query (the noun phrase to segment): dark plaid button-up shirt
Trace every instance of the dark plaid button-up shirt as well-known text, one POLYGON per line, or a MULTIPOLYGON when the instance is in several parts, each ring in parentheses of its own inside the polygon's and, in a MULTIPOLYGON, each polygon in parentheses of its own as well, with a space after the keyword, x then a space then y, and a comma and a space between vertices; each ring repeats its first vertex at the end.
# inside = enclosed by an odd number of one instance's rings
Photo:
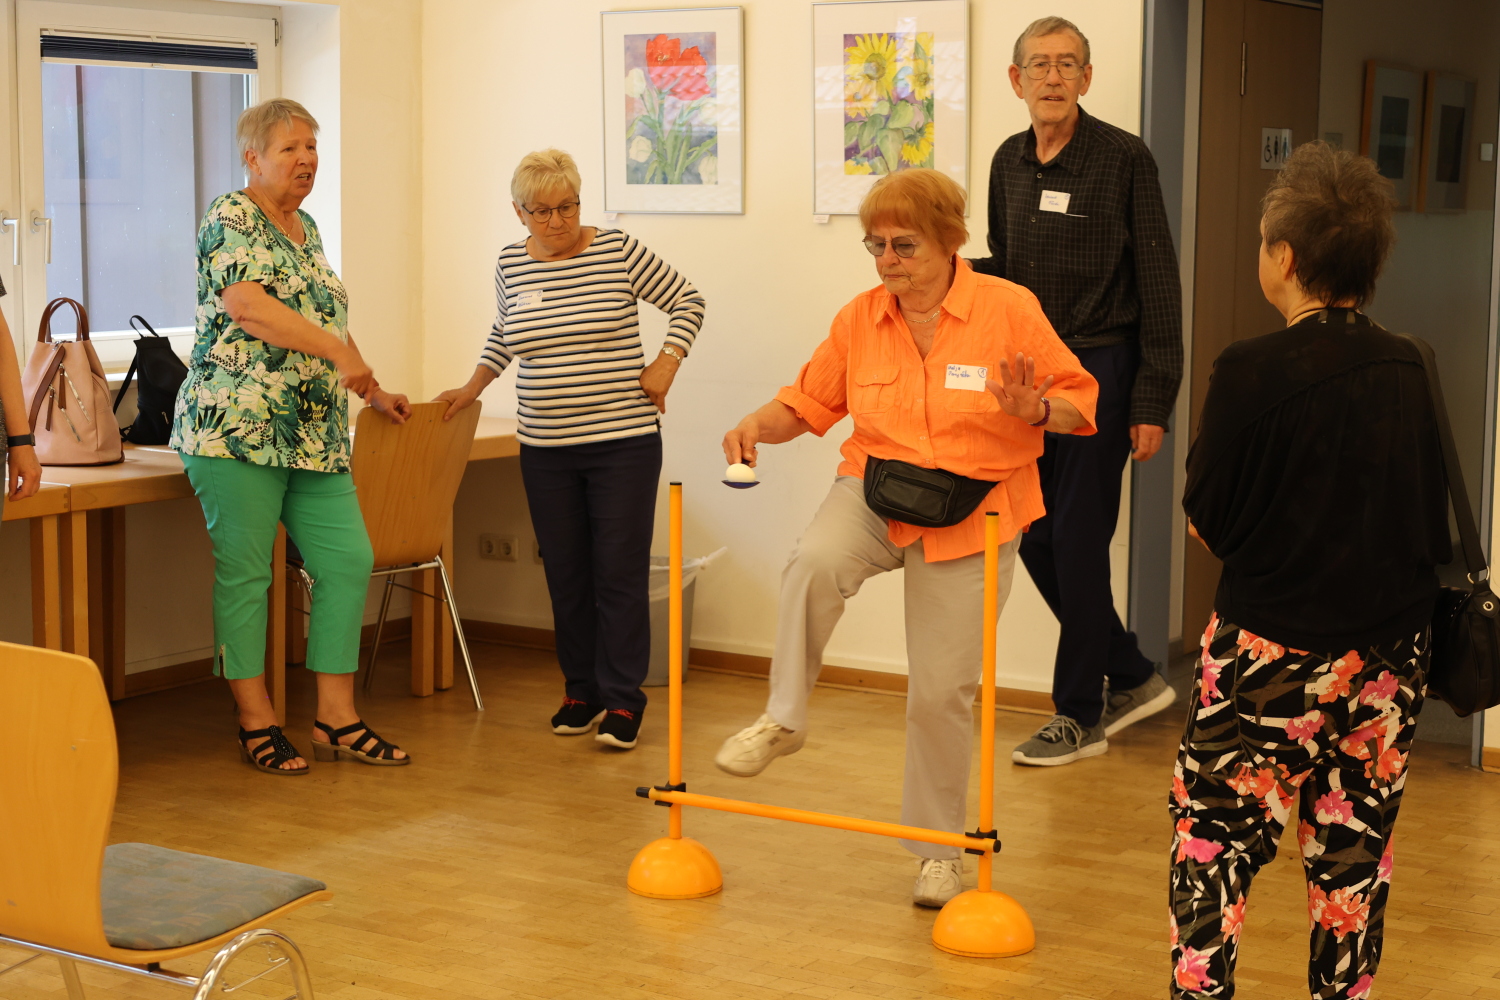
POLYGON ((1140 362, 1131 399, 1130 423, 1168 426, 1182 376, 1183 356, 1179 271, 1153 157, 1140 138, 1090 116, 1080 107, 1078 127, 1069 143, 1046 165, 1037 161, 1034 132, 1030 129, 1006 139, 993 157, 989 193, 989 257, 972 261, 976 270, 1021 284, 1032 291, 1063 342, 1074 349, 1139 340, 1140 362))

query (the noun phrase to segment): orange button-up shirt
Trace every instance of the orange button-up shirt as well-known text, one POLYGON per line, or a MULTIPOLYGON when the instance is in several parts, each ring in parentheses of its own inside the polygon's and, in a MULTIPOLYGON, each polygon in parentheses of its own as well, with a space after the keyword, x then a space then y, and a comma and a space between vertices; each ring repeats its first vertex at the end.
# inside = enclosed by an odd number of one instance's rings
POLYGON ((1004 413, 990 391, 947 387, 949 365, 984 367, 989 377, 999 380, 999 362, 1021 353, 1035 358, 1036 378, 1055 377, 1048 397, 1070 401, 1086 421, 1073 434, 1093 435, 1098 384, 1059 339, 1031 291, 1009 281, 975 273, 966 260, 957 257, 954 283, 943 301, 932 348, 925 359, 920 356, 895 298, 882 285, 860 294, 839 312, 828 336, 802 368, 794 384, 781 389, 776 398, 791 408, 821 437, 848 413, 854 417, 854 432, 842 446, 839 474, 863 478, 867 458, 872 455, 997 483, 985 500, 964 522, 945 528, 925 528, 889 520, 889 539, 903 548, 922 538, 927 562, 954 559, 983 551, 985 513, 999 513, 1002 540, 1008 540, 1045 513, 1036 461, 1043 452, 1043 431, 1004 413))

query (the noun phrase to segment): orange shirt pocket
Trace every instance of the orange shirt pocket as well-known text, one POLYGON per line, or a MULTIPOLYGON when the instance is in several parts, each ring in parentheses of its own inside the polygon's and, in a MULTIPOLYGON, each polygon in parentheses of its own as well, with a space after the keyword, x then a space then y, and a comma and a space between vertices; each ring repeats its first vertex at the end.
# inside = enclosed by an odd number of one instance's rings
POLYGON ((871 414, 887 411, 896 404, 899 392, 897 381, 900 369, 894 366, 867 367, 855 369, 852 373, 848 404, 850 414, 871 414))

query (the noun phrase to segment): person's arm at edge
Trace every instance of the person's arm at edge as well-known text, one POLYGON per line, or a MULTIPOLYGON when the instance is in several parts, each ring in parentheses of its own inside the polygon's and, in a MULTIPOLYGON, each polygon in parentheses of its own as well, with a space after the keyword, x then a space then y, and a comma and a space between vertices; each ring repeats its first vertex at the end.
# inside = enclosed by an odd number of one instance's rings
POLYGON ((992 160, 987 206, 988 226, 987 240, 990 256, 970 259, 970 264, 976 272, 1004 278, 1006 249, 1004 179, 1004 172, 1001 163, 1001 153, 998 148, 992 160))
POLYGON ((1181 384, 1183 366, 1180 274, 1155 163, 1148 149, 1143 149, 1133 164, 1131 214, 1138 294, 1141 304, 1139 337, 1140 361, 1132 393, 1130 428, 1134 460, 1146 461, 1159 451, 1172 414, 1170 400, 1174 402, 1181 384))
MULTIPOLYGON (((19 364, 13 348, 10 332, 4 315, 0 312, 0 404, 3 408, 5 417, 5 432, 9 437, 30 434, 29 414, 20 377, 19 364)), ((24 499, 35 494, 40 487, 42 470, 34 447, 21 445, 8 449, 6 496, 12 500, 24 499)))

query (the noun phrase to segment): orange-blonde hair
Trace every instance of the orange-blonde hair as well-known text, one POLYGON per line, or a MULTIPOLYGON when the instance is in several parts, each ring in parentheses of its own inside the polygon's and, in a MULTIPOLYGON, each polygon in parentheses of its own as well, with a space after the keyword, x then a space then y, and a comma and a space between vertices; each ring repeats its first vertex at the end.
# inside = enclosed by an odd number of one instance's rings
POLYGON ((861 203, 859 216, 866 235, 879 223, 915 230, 953 253, 969 239, 965 217, 966 195, 962 187, 946 174, 928 168, 912 168, 883 176, 873 185, 861 203))

